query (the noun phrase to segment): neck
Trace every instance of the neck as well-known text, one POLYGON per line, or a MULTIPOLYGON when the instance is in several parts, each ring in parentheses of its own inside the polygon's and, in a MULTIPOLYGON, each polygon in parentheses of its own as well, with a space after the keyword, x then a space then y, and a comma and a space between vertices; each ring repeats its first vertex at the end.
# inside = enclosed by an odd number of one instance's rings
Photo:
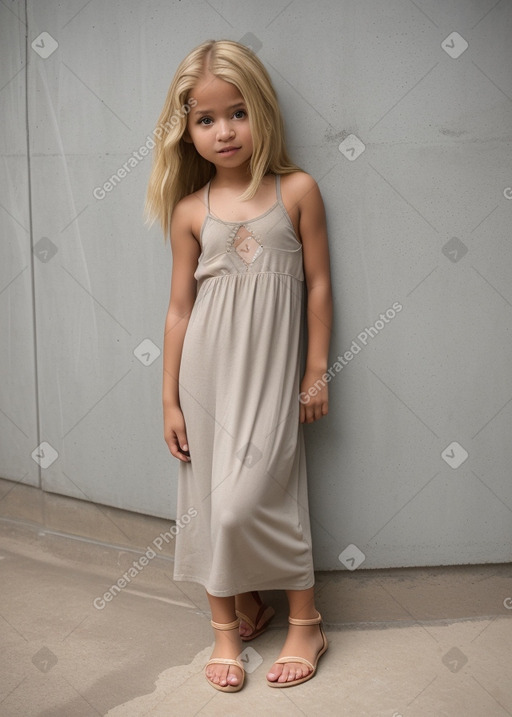
POLYGON ((249 171, 249 165, 247 164, 240 167, 234 168, 216 167, 216 171, 214 177, 212 178, 212 182, 217 188, 228 187, 239 190, 245 190, 249 185, 252 178, 249 171))

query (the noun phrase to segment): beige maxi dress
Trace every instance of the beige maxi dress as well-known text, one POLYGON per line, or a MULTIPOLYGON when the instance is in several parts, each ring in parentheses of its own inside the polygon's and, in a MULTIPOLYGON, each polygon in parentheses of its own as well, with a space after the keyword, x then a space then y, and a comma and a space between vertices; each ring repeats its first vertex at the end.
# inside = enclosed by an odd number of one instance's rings
POLYGON ((226 222, 215 217, 209 210, 209 183, 205 188, 206 215, 201 232, 201 251, 196 272, 197 294, 185 336, 180 368, 179 394, 186 425, 191 463, 179 463, 178 506, 174 579, 201 583, 213 596, 227 596, 254 590, 310 588, 314 583, 303 428, 299 420, 299 393, 304 317, 304 283, 302 248, 281 198, 280 177, 276 175, 276 201, 266 212, 246 222, 226 222))

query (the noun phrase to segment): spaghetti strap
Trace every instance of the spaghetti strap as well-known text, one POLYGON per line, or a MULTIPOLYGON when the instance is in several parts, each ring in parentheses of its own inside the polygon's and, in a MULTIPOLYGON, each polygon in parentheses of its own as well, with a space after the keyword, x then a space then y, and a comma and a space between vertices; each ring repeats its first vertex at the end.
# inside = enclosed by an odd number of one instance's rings
POLYGON ((281 176, 278 174, 276 174, 276 198, 278 203, 282 206, 283 204, 282 200, 280 182, 281 176))
POLYGON ((209 180, 204 190, 204 202, 206 206, 208 214, 210 213, 209 197, 210 187, 211 180, 209 180))

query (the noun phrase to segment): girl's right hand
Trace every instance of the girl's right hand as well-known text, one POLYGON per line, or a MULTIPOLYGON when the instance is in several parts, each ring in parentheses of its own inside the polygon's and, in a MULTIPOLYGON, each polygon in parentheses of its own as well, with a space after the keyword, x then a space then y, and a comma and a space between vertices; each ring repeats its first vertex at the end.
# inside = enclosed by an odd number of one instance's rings
POLYGON ((185 422, 183 414, 179 407, 164 409, 164 438, 172 455, 180 460, 184 462, 190 462, 190 456, 188 452, 188 447, 185 422))

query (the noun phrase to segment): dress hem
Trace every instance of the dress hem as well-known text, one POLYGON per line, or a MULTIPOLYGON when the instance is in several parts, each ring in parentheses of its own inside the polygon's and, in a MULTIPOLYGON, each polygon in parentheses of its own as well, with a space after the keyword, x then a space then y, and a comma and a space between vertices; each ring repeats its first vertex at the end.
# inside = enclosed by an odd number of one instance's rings
POLYGON ((315 585, 315 575, 303 585, 292 584, 284 581, 278 585, 274 584, 270 586, 268 584, 254 583, 236 588, 236 590, 212 591, 208 588, 206 582, 196 577, 181 575, 174 575, 173 580, 177 582, 191 582, 202 585, 209 594, 215 597, 228 597, 246 592, 257 591, 284 590, 305 590, 309 589, 315 585))

